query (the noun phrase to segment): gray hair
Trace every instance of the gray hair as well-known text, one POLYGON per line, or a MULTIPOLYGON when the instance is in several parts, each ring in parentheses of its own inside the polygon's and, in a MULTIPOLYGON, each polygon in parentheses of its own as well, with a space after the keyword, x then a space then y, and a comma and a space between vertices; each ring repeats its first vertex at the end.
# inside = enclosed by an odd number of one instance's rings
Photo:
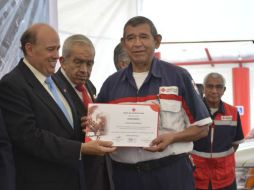
POLYGON ((225 83, 226 83, 225 79, 221 74, 216 72, 211 72, 213 73, 208 73, 210 74, 206 75, 206 77, 205 77, 203 82, 204 86, 207 84, 209 78, 220 79, 223 81, 223 85, 225 88, 225 83))
POLYGON ((94 51, 95 53, 95 49, 91 40, 87 37, 81 34, 75 34, 77 35, 73 35, 67 38, 64 42, 62 50, 62 55, 64 58, 68 58, 71 54, 71 49, 74 44, 84 44, 90 46, 94 51))

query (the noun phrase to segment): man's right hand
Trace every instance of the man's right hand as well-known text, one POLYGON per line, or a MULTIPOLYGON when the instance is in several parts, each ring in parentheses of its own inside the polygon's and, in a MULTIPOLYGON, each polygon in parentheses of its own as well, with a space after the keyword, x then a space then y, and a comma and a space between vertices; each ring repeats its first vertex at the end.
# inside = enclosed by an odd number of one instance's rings
POLYGON ((109 141, 93 140, 85 143, 82 143, 81 148, 81 152, 82 154, 95 155, 103 156, 104 155, 107 153, 110 153, 115 151, 116 149, 116 147, 113 147, 113 142, 109 141))

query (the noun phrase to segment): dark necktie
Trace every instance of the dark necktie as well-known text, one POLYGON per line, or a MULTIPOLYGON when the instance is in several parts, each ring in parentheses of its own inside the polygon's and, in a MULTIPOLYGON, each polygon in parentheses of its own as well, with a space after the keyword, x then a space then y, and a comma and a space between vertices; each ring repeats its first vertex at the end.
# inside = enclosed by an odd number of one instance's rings
POLYGON ((82 93, 83 101, 85 107, 88 108, 88 104, 91 103, 92 103, 92 99, 91 99, 85 86, 86 85, 77 85, 75 88, 80 92, 82 93))
POLYGON ((57 88, 54 82, 51 77, 47 77, 49 78, 46 78, 45 83, 48 85, 49 89, 51 92, 53 96, 55 101, 58 105, 71 125, 73 128, 73 123, 70 116, 69 115, 65 106, 64 105, 63 101, 61 99, 59 94, 57 90, 57 88))

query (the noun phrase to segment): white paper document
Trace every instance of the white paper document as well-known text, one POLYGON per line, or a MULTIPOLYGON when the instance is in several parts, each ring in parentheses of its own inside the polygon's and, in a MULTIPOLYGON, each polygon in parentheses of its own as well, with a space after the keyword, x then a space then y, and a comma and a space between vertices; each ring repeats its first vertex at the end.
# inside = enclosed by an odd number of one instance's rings
POLYGON ((149 147, 151 141, 157 137, 158 128, 159 110, 159 106, 154 104, 153 105, 143 104, 133 104, 129 105, 123 104, 89 104, 88 111, 88 115, 90 115, 92 119, 89 123, 90 123, 86 130, 86 139, 90 138, 94 140, 97 139, 109 141, 113 141, 113 146, 136 147, 149 147))

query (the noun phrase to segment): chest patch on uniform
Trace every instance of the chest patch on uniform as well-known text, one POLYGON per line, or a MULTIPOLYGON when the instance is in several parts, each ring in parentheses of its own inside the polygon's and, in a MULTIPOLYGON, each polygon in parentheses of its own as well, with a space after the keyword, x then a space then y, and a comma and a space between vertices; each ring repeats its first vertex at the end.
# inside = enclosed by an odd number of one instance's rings
POLYGON ((228 121, 232 121, 233 117, 230 115, 228 116, 221 116, 221 120, 228 121))
POLYGON ((171 94, 178 95, 178 87, 176 86, 161 86, 159 89, 159 94, 171 94))

